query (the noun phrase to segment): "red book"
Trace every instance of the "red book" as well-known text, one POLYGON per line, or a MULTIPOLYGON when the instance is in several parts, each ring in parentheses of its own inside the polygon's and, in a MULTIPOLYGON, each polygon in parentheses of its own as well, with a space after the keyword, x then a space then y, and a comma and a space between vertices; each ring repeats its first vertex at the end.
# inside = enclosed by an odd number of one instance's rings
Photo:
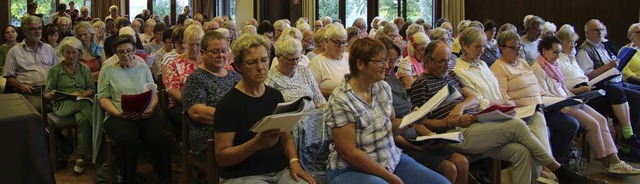
POLYGON ((150 108, 151 103, 155 96, 155 92, 158 86, 152 83, 148 83, 144 85, 145 91, 141 93, 137 94, 121 94, 121 107, 123 112, 134 112, 142 114, 150 108))

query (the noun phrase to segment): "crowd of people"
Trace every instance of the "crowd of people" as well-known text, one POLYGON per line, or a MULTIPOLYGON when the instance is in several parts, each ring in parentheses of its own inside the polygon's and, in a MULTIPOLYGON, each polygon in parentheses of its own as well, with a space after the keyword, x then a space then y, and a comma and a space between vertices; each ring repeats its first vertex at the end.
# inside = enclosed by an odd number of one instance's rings
MULTIPOLYGON (((606 38, 607 30, 602 21, 593 18, 584 24, 586 41, 577 45, 579 37, 572 25, 565 24, 559 28, 535 15, 526 15, 521 33, 513 24, 464 20, 458 23, 455 36, 452 22, 442 18, 432 27, 423 20, 407 21, 399 17, 393 20, 374 18, 369 27, 362 17, 348 27, 328 17, 313 21, 303 17, 293 23, 286 19, 271 22, 248 19, 241 30, 236 30, 236 22, 225 15, 210 19, 199 13, 192 16, 188 5, 173 26, 168 16, 151 15, 146 9, 132 19, 121 15, 117 6, 111 6, 106 19, 90 18, 87 6, 77 11, 72 3, 58 5, 48 24, 35 11, 37 4, 31 3, 19 27, 4 26, 0 48, 0 70, 7 81, 3 93, 20 93, 38 110, 42 105, 42 97, 52 102, 52 112, 59 116, 74 117, 77 122, 78 146, 74 172, 81 175, 90 153, 94 102, 105 111, 104 132, 116 142, 116 162, 124 183, 134 183, 139 151, 145 147, 152 153, 152 163, 162 183, 171 183, 171 155, 168 140, 173 136, 190 144, 189 152, 202 161, 206 160, 207 139, 214 139, 218 172, 222 183, 315 183, 321 181, 339 183, 468 183, 469 163, 465 155, 479 154, 512 163, 511 181, 515 183, 535 183, 539 178, 556 179, 561 183, 608 183, 603 180, 586 177, 570 169, 567 163, 569 151, 579 127, 585 130, 585 139, 607 173, 636 175, 640 171, 625 162, 640 162, 640 114, 640 61, 640 53, 636 53, 618 77, 591 86, 586 83, 620 64, 616 57, 618 50, 606 38), (303 97, 312 99, 304 111, 321 113, 319 117, 303 119, 294 132, 284 132, 274 129, 256 133, 249 130, 257 121, 271 114, 279 103, 293 101, 303 97), (123 112, 122 95, 141 93, 149 82, 166 89, 169 102, 165 112, 156 107, 160 99, 155 96, 146 112, 123 112), (449 86, 462 93, 453 102, 439 107, 408 127, 400 127, 401 119, 430 100, 441 89, 449 86), (480 123, 474 113, 495 105, 521 107, 535 106, 536 111, 527 117, 480 123), (565 98, 600 89, 607 93, 584 103, 553 110, 541 109, 545 97, 565 98), (459 145, 436 142, 410 142, 417 137, 459 131, 465 138, 459 145), (165 133, 164 116, 177 128, 185 118, 189 128, 188 141, 165 133), (59 91, 80 98, 93 98, 96 94, 98 101, 61 98, 59 91), (607 117, 611 119, 619 131, 610 131, 607 117), (321 140, 303 138, 320 134, 321 140)), ((623 47, 637 48, 640 43, 640 23, 630 25, 627 35, 631 42, 623 47)))

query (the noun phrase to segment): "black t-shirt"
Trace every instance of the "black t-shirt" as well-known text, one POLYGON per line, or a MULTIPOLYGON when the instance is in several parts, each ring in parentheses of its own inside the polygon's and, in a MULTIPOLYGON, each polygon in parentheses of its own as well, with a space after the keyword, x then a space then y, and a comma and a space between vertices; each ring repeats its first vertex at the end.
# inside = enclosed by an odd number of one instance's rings
MULTIPOLYGON (((215 131, 226 132, 236 132, 233 142, 234 146, 240 145, 250 140, 256 136, 256 133, 251 132, 250 129, 255 123, 265 116, 272 114, 278 103, 284 102, 282 94, 277 90, 266 85, 265 93, 260 97, 251 97, 243 93, 236 88, 232 88, 220 101, 214 114, 214 127, 215 131)), ((235 178, 245 176, 265 174, 283 170, 288 164, 283 145, 279 140, 278 143, 269 148, 257 151, 242 162, 236 165, 217 169, 221 178, 235 178)))

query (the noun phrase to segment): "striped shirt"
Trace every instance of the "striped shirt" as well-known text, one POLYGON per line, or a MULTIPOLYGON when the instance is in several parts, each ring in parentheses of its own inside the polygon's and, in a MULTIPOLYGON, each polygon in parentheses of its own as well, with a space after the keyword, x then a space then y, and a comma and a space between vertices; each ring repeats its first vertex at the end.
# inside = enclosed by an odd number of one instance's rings
MULTIPOLYGON (((440 90, 448 84, 452 86, 460 92, 462 88, 465 88, 465 86, 461 81, 459 77, 452 71, 448 71, 448 73, 445 77, 441 78, 436 77, 432 75, 425 73, 418 78, 413 84, 409 95, 413 106, 417 106, 420 107, 430 99, 440 90)), ((427 119, 441 119, 447 116, 453 109, 456 105, 464 101, 464 97, 459 97, 448 104, 436 109, 427 115, 427 119)), ((464 114, 471 114, 475 113, 475 109, 464 110, 464 114)))
POLYGON ((45 78, 49 70, 57 61, 57 57, 53 48, 49 44, 39 41, 39 46, 37 50, 31 50, 31 48, 27 47, 25 42, 20 43, 11 48, 7 54, 5 60, 3 75, 5 77, 15 77, 19 82, 27 84, 31 86, 41 86, 45 85, 45 78))
MULTIPOLYGON (((329 129, 336 127, 342 127, 350 123, 355 123, 355 128, 356 146, 375 161, 392 173, 398 164, 402 153, 400 149, 395 145, 392 132, 392 124, 390 119, 390 115, 392 111, 392 96, 391 89, 387 83, 382 80, 372 85, 372 101, 369 105, 359 98, 348 83, 349 76, 347 75, 333 92, 329 100, 327 109, 324 114, 325 120, 329 129)), ((348 163, 340 158, 336 150, 335 141, 329 145, 329 150, 328 169, 335 170, 349 167, 348 163)))

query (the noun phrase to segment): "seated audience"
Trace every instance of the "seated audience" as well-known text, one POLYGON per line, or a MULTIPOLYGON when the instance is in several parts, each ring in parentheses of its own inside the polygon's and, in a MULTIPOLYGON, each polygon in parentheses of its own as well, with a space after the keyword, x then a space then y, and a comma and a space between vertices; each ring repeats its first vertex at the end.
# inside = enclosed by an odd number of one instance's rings
POLYGON ((101 70, 98 83, 98 97, 100 105, 105 111, 104 132, 115 141, 116 145, 115 150, 116 156, 115 160, 122 176, 123 183, 134 183, 136 176, 138 153, 142 147, 147 147, 151 153, 153 167, 162 183, 171 183, 171 162, 170 153, 167 143, 168 139, 165 133, 164 127, 161 123, 159 112, 155 108, 158 101, 157 97, 151 100, 151 108, 147 111, 141 114, 136 112, 123 112, 121 105, 121 94, 136 94, 144 91, 144 85, 148 83, 154 83, 152 75, 149 69, 145 64, 134 61, 135 43, 134 38, 130 36, 122 35, 117 37, 113 41, 113 49, 118 58, 117 63, 104 66, 101 70))
POLYGON ((201 43, 204 32, 201 27, 195 26, 190 26, 185 29, 183 42, 186 48, 184 53, 176 57, 168 63, 166 72, 163 76, 163 83, 166 88, 167 94, 169 98, 168 113, 169 118, 175 128, 180 127, 182 121, 181 120, 183 110, 182 101, 182 95, 187 77, 194 71, 196 70, 198 65, 202 62, 201 43))
POLYGON ((77 124, 76 130, 77 138, 77 150, 78 158, 73 169, 75 174, 82 174, 84 171, 84 160, 90 155, 91 135, 92 130, 93 104, 89 99, 92 99, 96 91, 95 85, 89 67, 79 62, 82 55, 82 42, 73 36, 63 39, 57 50, 59 55, 63 56, 62 61, 51 67, 46 79, 46 86, 44 92, 44 98, 53 102, 53 113, 58 116, 63 117, 74 116, 77 124), (88 98, 81 100, 74 98, 68 98, 58 95, 58 92, 69 94, 78 98, 88 98))
POLYGON ((24 41, 11 48, 7 53, 3 71, 3 77, 7 79, 5 93, 21 93, 29 103, 37 110, 41 110, 42 98, 41 89, 44 87, 47 74, 50 67, 57 63, 57 57, 54 50, 50 45, 40 41, 42 34, 42 20, 36 16, 27 15, 21 19, 21 29, 24 36, 24 41))
POLYGON ((640 122, 640 114, 631 112, 638 112, 640 109, 640 92, 632 89, 622 87, 621 84, 598 85, 597 88, 587 86, 588 78, 578 64, 574 55, 576 43, 574 42, 578 40, 578 36, 570 25, 563 25, 556 34, 558 38, 562 41, 562 53, 559 54, 557 63, 562 73, 564 86, 573 94, 581 94, 596 89, 603 89, 606 93, 604 97, 595 98, 588 101, 587 104, 595 109, 600 113, 608 116, 614 119, 614 125, 619 124, 621 128, 621 132, 622 138, 619 143, 623 147, 632 149, 631 151, 623 149, 619 152, 619 156, 624 160, 633 161, 640 157, 629 156, 640 154, 640 142, 635 134, 637 133, 637 128, 640 122), (635 126, 636 130, 633 129, 635 126))
POLYGON ((535 62, 537 58, 539 54, 537 48, 540 38, 542 31, 543 26, 545 21, 541 18, 537 16, 533 16, 524 22, 525 28, 525 34, 521 38, 522 46, 522 51, 520 57, 524 59, 530 67, 535 62))
POLYGON ((48 44, 53 48, 57 48, 58 44, 59 40, 58 42, 59 34, 58 27, 53 25, 46 25, 42 33, 42 36, 41 41, 42 41, 48 44))
MULTIPOLYGON (((303 49, 302 54, 306 56, 307 54, 308 53, 312 51, 316 47, 313 40, 315 32, 308 30, 304 30, 306 31, 302 31, 303 38, 301 42, 302 43, 302 47, 303 49)), ((310 61, 310 58, 309 59, 310 61)))
MULTIPOLYGON (((287 28, 282 32, 282 36, 280 37, 288 36, 298 40, 300 42, 302 42, 303 38, 303 36, 301 32, 298 29, 294 28, 287 28)), ((310 61, 310 59, 305 55, 301 55, 299 63, 300 66, 304 66, 306 67, 309 65, 310 61)), ((275 52, 276 56, 272 60, 270 68, 271 69, 275 68, 275 66, 277 66, 279 62, 279 58, 277 52, 276 54, 275 52)), ((277 49, 276 47, 276 53, 277 51, 277 49)))
POLYGON ((161 69, 162 78, 167 75, 167 65, 176 57, 184 53, 186 49, 183 39, 184 37, 185 28, 176 28, 175 30, 174 28, 171 36, 171 40, 173 44, 173 49, 172 51, 167 53, 162 56, 161 69))
POLYGON ((494 38, 497 32, 497 24, 491 20, 486 20, 483 26, 486 37, 485 51, 484 52, 480 57, 482 61, 486 62, 487 66, 491 66, 500 56, 499 47, 498 49, 497 42, 494 38))
MULTIPOLYGON (((633 84, 640 85, 640 53, 636 52, 636 53, 623 69, 621 72, 625 81, 633 84)), ((631 42, 624 47, 636 48, 637 49, 640 44, 640 23, 633 23, 629 28, 627 33, 627 37, 631 42)))
MULTIPOLYGON (((451 33, 447 30, 441 27, 439 27, 434 29, 430 32, 429 37, 431 41, 439 40, 445 43, 451 48, 452 44, 452 40, 451 33)), ((450 65, 448 69, 453 70, 456 65, 456 61, 458 57, 453 52, 451 55, 450 65)))
POLYGON ((173 51, 173 47, 172 36, 173 30, 171 29, 165 29, 162 34, 163 46, 162 48, 155 52, 155 60, 152 67, 151 66, 152 74, 153 74, 156 81, 161 81, 158 83, 162 83, 162 73, 161 69, 166 65, 163 65, 163 61, 164 55, 173 51))
POLYGON ((95 32, 93 26, 87 22, 80 22, 74 27, 75 37, 81 41, 83 47, 82 53, 82 57, 80 58, 80 62, 88 66, 91 71, 92 77, 94 82, 97 82, 99 76, 100 70, 102 66, 105 53, 103 47, 97 44, 95 40, 95 32))
POLYGON ((209 32, 202 37, 201 45, 202 47, 202 61, 198 64, 196 69, 187 77, 182 96, 183 108, 181 111, 186 113, 187 117, 186 119, 189 126, 189 138, 190 152, 202 161, 206 161, 207 140, 213 138, 214 130, 214 114, 221 99, 241 78, 240 74, 225 69, 225 53, 229 46, 228 45, 225 37, 221 34, 217 32, 209 32))
MULTIPOLYGON (((605 118, 589 106, 585 104, 564 107, 562 111, 578 120, 582 128, 586 130, 586 139, 595 153, 598 160, 600 160, 603 166, 609 173, 616 174, 640 174, 640 170, 634 168, 618 158, 617 153, 617 149, 610 132, 605 118)), ((538 50, 540 54, 532 67, 535 74, 542 89, 548 96, 566 98, 574 95, 563 85, 564 77, 558 66, 557 59, 562 50, 561 41, 554 36, 549 36, 541 39, 539 43, 538 50)))
MULTIPOLYGON (((95 39, 96 44, 101 45, 99 46, 104 46, 104 41, 107 36, 106 35, 106 27, 105 23, 101 21, 96 21, 98 22, 94 22, 93 25, 95 32, 96 32, 95 39)), ((106 55, 105 56, 106 58, 106 55)))
POLYGON ((402 59, 399 64, 396 75, 402 82, 405 88, 405 89, 409 89, 414 81, 424 72, 423 64, 425 59, 424 56, 425 49, 431 40, 429 38, 424 32, 419 32, 411 36, 410 40, 407 45, 408 56, 402 59))
POLYGON ((392 104, 392 93, 390 88, 384 80, 384 72, 387 67, 385 45, 379 41, 369 38, 365 38, 356 41, 349 56, 350 74, 343 76, 340 84, 330 97, 328 107, 324 114, 326 122, 332 133, 333 141, 329 146, 330 152, 327 171, 328 183, 422 183, 426 181, 430 183, 450 183, 443 176, 421 165, 412 158, 402 152, 395 144, 393 137, 400 134, 399 121, 395 119, 395 115, 392 104))
MULTIPOLYGON (((151 41, 154 37, 155 39, 154 34, 155 32, 153 31, 156 24, 155 20, 146 20, 148 21, 144 21, 143 33, 138 35, 140 36, 140 38, 143 43, 143 45, 146 49, 147 45, 147 44, 151 43, 151 41)), ((148 52, 151 53, 153 52, 148 52)))
MULTIPOLYGON (((535 75, 524 59, 519 57, 522 46, 519 36, 514 32, 506 31, 499 34, 497 38, 498 44, 501 51, 501 56, 490 68, 498 82, 500 93, 503 100, 509 100, 514 101, 517 107, 542 104, 542 96, 546 95, 538 83, 535 75)), ((558 110, 549 110, 544 112, 544 116, 550 133, 550 145, 554 158, 560 160, 564 160, 579 127, 579 124, 576 119, 558 110)), ((544 141, 544 138, 539 139, 544 141)))
POLYGON ((2 37, 1 37, 3 42, 0 46, 0 72, 2 72, 5 61, 7 54, 11 48, 19 43, 18 38, 18 33, 16 27, 15 27, 11 25, 6 25, 2 31, 2 37))
POLYGON ((153 26, 149 31, 150 33, 151 31, 153 35, 151 40, 146 44, 144 49, 146 53, 150 54, 155 53, 163 47, 163 33, 167 26, 163 23, 158 23, 153 26))
POLYGON ((339 25, 331 25, 325 27, 326 31, 324 35, 325 40, 327 40, 326 51, 315 57, 308 66, 312 73, 325 99, 329 97, 334 89, 340 85, 340 80, 345 76, 343 75, 349 73, 348 55, 344 51, 345 47, 347 44, 347 39, 346 30, 339 25))
MULTIPOLYGON (((399 139, 395 139, 399 147, 403 148, 403 152, 413 158, 419 163, 428 168, 434 170, 444 176, 452 183, 467 183, 468 169, 468 160, 463 156, 443 147, 446 144, 439 144, 433 145, 429 143, 421 144, 407 144, 399 139)), ((404 87, 399 79, 394 75, 395 63, 399 60, 401 52, 400 48, 392 41, 386 38, 381 38, 380 41, 384 44, 387 49, 387 67, 385 70, 385 80, 391 89, 392 97, 392 102, 396 118, 402 118, 411 111, 411 102, 404 87)), ((415 138, 418 134, 417 129, 409 128, 402 133, 402 139, 411 138, 415 138)), ((431 132, 421 132, 420 133, 428 134, 431 132)))
POLYGON ((351 47, 355 41, 361 38, 361 32, 359 28, 355 27, 350 27, 346 29, 347 33, 347 47, 345 48, 345 52, 349 52, 351 47))
POLYGON ((438 108, 428 115, 419 126, 424 126, 436 132, 460 132, 467 138, 460 144, 448 145, 452 150, 468 154, 483 154, 493 158, 508 159, 503 157, 513 157, 513 171, 511 178, 513 183, 535 183, 538 173, 533 167, 537 164, 543 165, 550 169, 558 178, 561 183, 605 183, 607 181, 592 179, 571 171, 559 164, 537 139, 531 133, 529 129, 521 119, 513 119, 504 121, 479 123, 477 118, 473 115, 478 104, 478 98, 461 82, 459 77, 453 72, 448 71, 449 49, 445 44, 439 41, 433 41, 427 47, 426 52, 425 73, 413 84, 410 96, 413 105, 420 107, 441 89, 449 85, 463 94, 448 104, 438 108))
POLYGON ((233 43, 232 48, 234 59, 234 68, 242 75, 242 79, 230 90, 222 98, 218 104, 214 113, 214 131, 215 149, 218 171, 222 183, 316 183, 313 179, 300 165, 293 139, 289 132, 282 132, 278 129, 267 130, 259 133, 250 132, 250 127, 260 119, 272 113, 278 103, 284 102, 283 96, 279 91, 264 84, 267 77, 267 71, 269 63, 269 52, 270 44, 267 38, 257 35, 243 35, 233 43))
POLYGON ((312 50, 313 51, 307 52, 306 56, 311 60, 313 60, 314 57, 326 51, 326 47, 327 43, 324 37, 324 35, 326 31, 326 29, 321 28, 315 32, 313 38, 313 42, 315 46, 316 47, 312 50))

